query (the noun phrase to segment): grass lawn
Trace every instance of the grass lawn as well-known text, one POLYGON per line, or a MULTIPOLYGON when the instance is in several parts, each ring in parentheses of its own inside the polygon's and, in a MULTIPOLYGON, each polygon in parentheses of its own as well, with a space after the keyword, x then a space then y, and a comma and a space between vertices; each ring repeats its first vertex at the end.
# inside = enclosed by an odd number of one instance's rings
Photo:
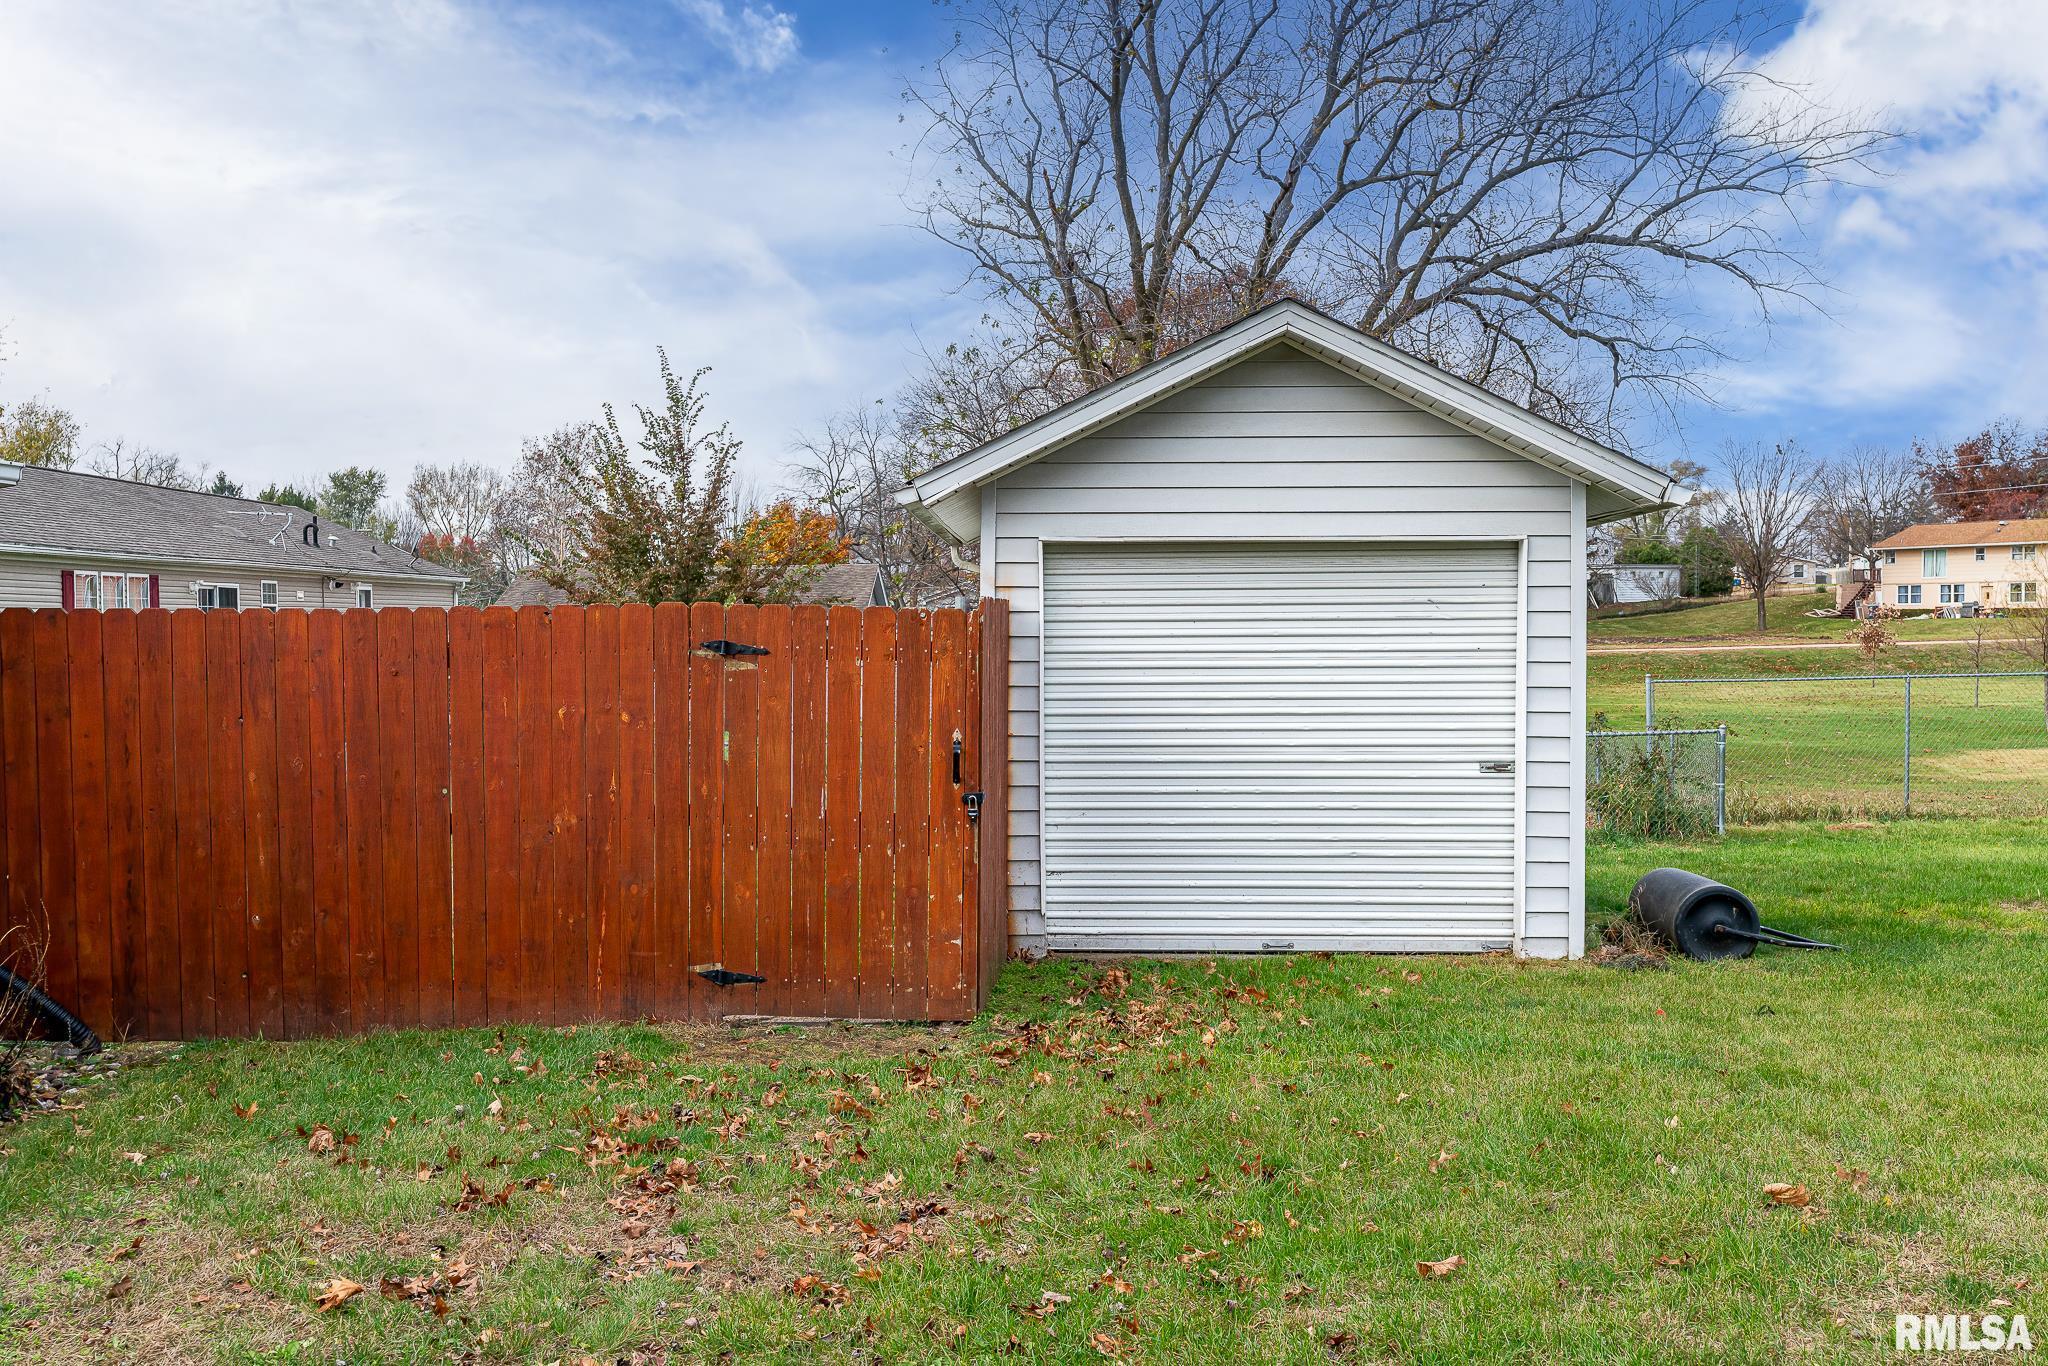
POLYGON ((1613 916, 1640 870, 1676 861, 1745 886, 1774 923, 1846 944, 1841 956, 1774 952, 1747 963, 1640 972, 1492 959, 1285 958, 1012 966, 990 1014, 966 1028, 741 1032, 649 1026, 393 1034, 326 1044, 227 1043, 149 1050, 66 1112, 0 1131, 0 1347, 24 1359, 426 1360, 974 1359, 1332 1361, 1868 1359, 1887 1354, 1895 1310, 2047 1313, 2048 1068, 2040 1022, 2048 1005, 2048 824, 1917 822, 1880 829, 1772 828, 1693 848, 1597 843, 1589 861, 1595 918, 1613 916), (327 1313, 314 1300, 337 1277, 368 1288, 327 1313), (1769 1204, 1772 1182, 1804 1184, 1806 1210, 1769 1204), (1456 1257, 1459 1269, 1425 1280, 1415 1264, 1456 1257))
MULTIPOLYGON (((1744 598, 1661 612, 1593 615, 1587 624, 1592 645, 1671 642, 1730 643, 1762 639, 1784 642, 1844 641, 1852 623, 1836 619, 1808 617, 1807 612, 1833 603, 1831 588, 1825 594, 1799 593, 1771 597, 1767 603, 1768 630, 1762 638, 1756 634, 1754 600, 1744 598)), ((1976 622, 1911 616, 1894 622, 1893 630, 1903 640, 1969 640, 1975 636, 1976 622)), ((1986 640, 1996 639, 2004 627, 1999 621, 1986 622, 1986 640)))
MULTIPOLYGON (((1913 749, 1915 814, 1992 815, 2026 818, 2048 815, 2048 715, 2038 679, 1927 679, 1924 674, 1969 667, 1969 651, 1911 646, 1887 651, 1874 666, 1857 651, 1649 652, 1591 657, 1588 662, 1588 721, 1597 728, 1634 729, 1643 726, 1643 675, 1698 681, 1659 687, 1656 720, 1660 727, 1729 726, 1728 775, 1732 818, 1741 820, 1812 816, 1841 818, 1900 813, 1905 739, 1902 684, 1891 681, 1716 683, 1717 679, 1913 673, 1913 749)), ((1986 650, 1986 671, 2016 671, 2035 667, 2006 650, 1986 650)))

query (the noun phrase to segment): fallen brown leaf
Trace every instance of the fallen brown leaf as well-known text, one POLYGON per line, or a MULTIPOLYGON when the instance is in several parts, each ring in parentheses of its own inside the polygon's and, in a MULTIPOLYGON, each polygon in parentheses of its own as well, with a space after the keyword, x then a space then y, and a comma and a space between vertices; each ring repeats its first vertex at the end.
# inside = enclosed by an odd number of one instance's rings
POLYGON ((1803 1208, 1809 1205, 1812 1199, 1811 1193, 1804 1184, 1796 1184, 1775 1182, 1767 1184, 1763 1187, 1764 1192, 1772 1204, 1797 1208, 1803 1208))
POLYGON ((365 1287, 361 1284, 345 1277, 336 1277, 328 1282, 315 1301, 317 1311, 326 1312, 336 1309, 363 1292, 365 1287))
POLYGON ((1437 1261, 1418 1261, 1416 1265, 1419 1276, 1425 1279, 1447 1277, 1465 1265, 1465 1259, 1460 1255, 1455 1254, 1437 1261))

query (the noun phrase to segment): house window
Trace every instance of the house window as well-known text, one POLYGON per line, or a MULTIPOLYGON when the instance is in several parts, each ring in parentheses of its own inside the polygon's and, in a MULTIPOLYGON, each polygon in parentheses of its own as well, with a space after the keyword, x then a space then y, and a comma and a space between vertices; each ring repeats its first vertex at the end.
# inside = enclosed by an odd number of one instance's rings
POLYGON ((1923 551, 1923 564, 1922 571, 1923 577, 1934 578, 1945 573, 1947 554, 1945 549, 1931 549, 1923 551))
POLYGON ((2040 601, 2040 585, 2035 582, 2017 582, 2009 585, 2008 602, 2013 605, 2038 605, 2040 601))
POLYGON ((373 590, 370 584, 357 584, 355 590, 355 603, 358 608, 373 608, 373 590))
POLYGON ((266 608, 276 610, 278 606, 278 585, 276 581, 260 581, 259 593, 261 605, 266 608))
POLYGON ((1901 584, 1896 586, 1896 602, 1900 605, 1916 605, 1922 603, 1922 586, 1918 584, 1901 584))
POLYGON ((195 587, 198 603, 202 609, 211 610, 216 608, 239 609, 239 584, 200 584, 195 587))
POLYGON ((151 607, 150 577, 146 574, 78 570, 71 571, 73 587, 72 610, 121 610, 151 607))
POLYGON ((1974 560, 1977 562, 1985 562, 1987 554, 1987 548, 1982 546, 1974 548, 1974 560))
POLYGON ((1939 601, 1943 604, 1959 604, 1969 601, 1966 591, 1966 585, 1959 583, 1945 583, 1940 586, 1940 594, 1939 601))
POLYGON ((1795 563, 1792 567, 1792 577, 1795 579, 1804 579, 1806 576, 1806 566, 1802 563, 1795 563))
POLYGON ((1897 563, 1897 555, 1896 551, 1887 550, 1884 556, 1884 564, 1891 565, 1897 563))
POLYGON ((2034 559, 2037 546, 2028 543, 2027 545, 2015 545, 2010 548, 2010 559, 2017 561, 2034 559))

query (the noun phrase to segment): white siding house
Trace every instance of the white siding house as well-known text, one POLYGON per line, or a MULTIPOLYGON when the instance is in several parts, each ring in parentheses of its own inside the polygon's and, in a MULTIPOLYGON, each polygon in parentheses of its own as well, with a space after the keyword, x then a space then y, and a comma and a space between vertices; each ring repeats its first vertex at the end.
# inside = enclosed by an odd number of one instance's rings
POLYGON ((54 469, 0 464, 0 607, 83 609, 236 607, 243 610, 456 605, 463 575, 353 529, 334 527, 299 508, 54 469))
POLYGON ((1028 950, 1497 949, 1561 958, 1583 949, 1584 532, 1589 523, 1684 501, 1665 474, 1565 431, 1302 306, 1275 305, 922 476, 904 499, 962 543, 979 542, 983 591, 1011 602, 1010 879, 1012 940, 1028 950))

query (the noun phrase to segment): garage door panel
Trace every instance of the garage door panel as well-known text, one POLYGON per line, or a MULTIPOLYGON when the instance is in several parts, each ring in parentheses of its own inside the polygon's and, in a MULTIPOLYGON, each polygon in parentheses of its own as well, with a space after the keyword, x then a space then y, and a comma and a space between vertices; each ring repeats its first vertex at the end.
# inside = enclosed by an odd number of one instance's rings
POLYGON ((1297 948, 1457 949, 1501 946, 1512 941, 1515 879, 1515 776, 1486 769, 1515 757, 1520 595, 1512 546, 1188 546, 1046 549, 1044 846, 1047 931, 1054 948, 1154 950, 1297 948))

